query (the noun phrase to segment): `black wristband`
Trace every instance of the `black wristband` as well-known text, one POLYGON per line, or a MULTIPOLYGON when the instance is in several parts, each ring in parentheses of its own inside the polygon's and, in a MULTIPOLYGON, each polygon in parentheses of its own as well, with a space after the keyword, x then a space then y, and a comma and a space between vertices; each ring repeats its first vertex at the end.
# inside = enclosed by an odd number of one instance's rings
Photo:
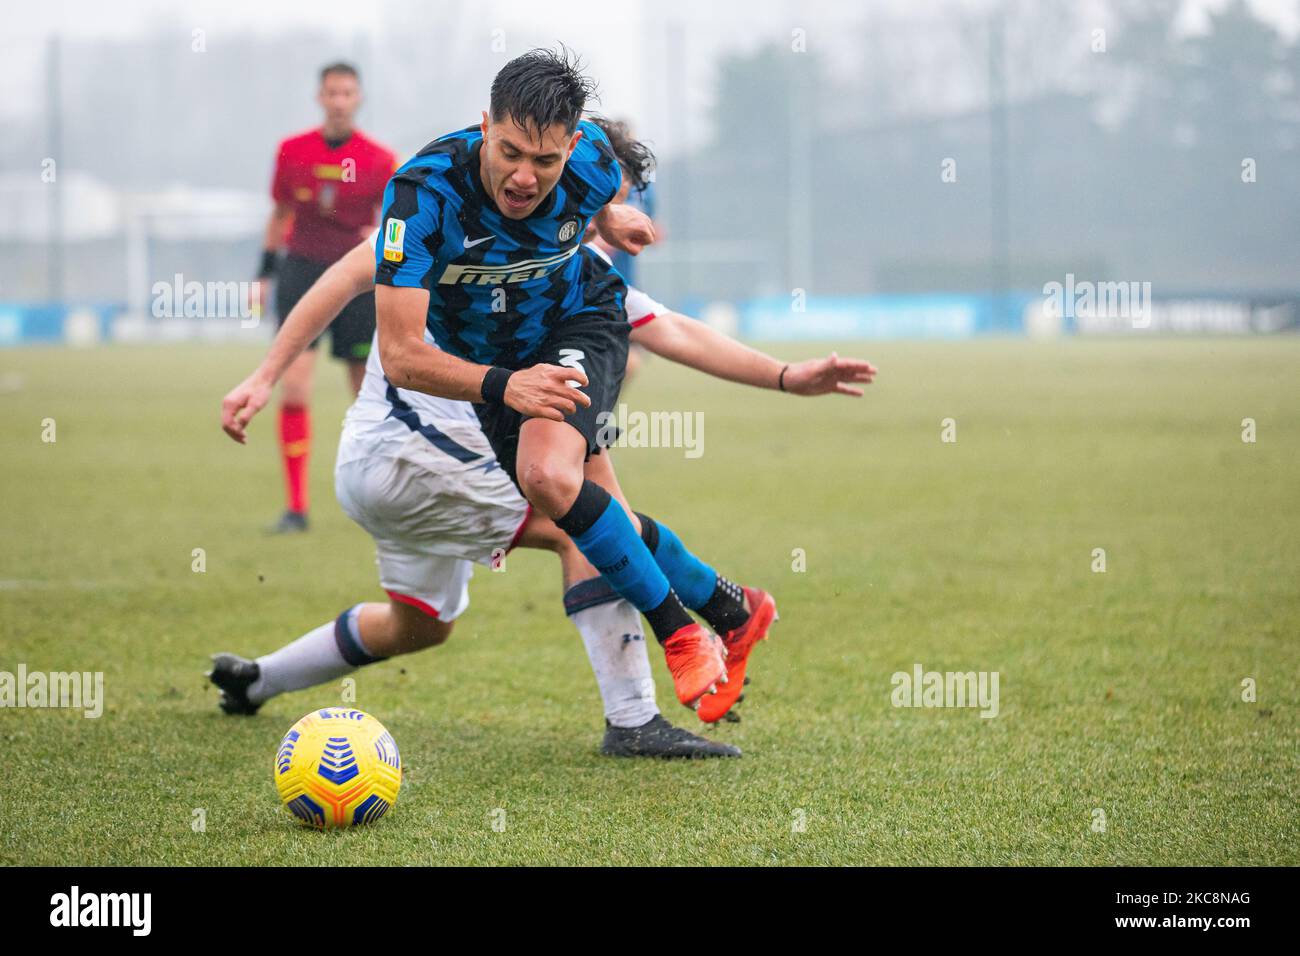
POLYGON ((784 376, 790 365, 786 364, 779 375, 778 384, 778 389, 784 392, 786 390, 784 384, 784 376))
POLYGON ((498 367, 491 367, 484 376, 481 386, 481 394, 484 402, 503 403, 508 381, 512 374, 511 370, 498 367))
POLYGON ((264 250, 259 271, 257 275, 257 279, 264 279, 270 277, 277 271, 278 265, 278 255, 276 251, 272 250, 264 250))

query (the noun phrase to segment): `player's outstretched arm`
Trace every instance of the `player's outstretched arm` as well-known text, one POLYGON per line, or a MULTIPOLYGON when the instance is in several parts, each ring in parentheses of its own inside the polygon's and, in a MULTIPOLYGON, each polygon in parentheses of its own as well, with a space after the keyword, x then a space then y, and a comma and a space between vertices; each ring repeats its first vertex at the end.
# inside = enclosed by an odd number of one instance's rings
POLYGON ((424 333, 429 301, 429 292, 423 288, 399 287, 378 284, 376 288, 376 315, 379 337, 380 360, 389 381, 400 387, 446 398, 472 402, 501 401, 525 415, 559 421, 576 410, 578 404, 588 406, 591 400, 570 382, 585 386, 589 382, 582 370, 552 365, 538 365, 514 372, 471 363, 424 343, 424 333))
POLYGON ((726 336, 702 322, 674 312, 667 312, 632 330, 631 339, 657 355, 721 379, 762 388, 782 390, 799 395, 843 394, 860 398, 864 393, 855 383, 871 384, 878 369, 865 360, 839 357, 834 351, 829 356, 795 363, 786 363, 726 336))
POLYGON ((290 364, 322 333, 352 299, 370 289, 373 281, 374 253, 369 241, 363 241, 327 270, 300 299, 283 322, 264 360, 252 374, 227 394, 222 403, 222 428, 232 439, 245 444, 247 424, 269 401, 274 387, 290 364))

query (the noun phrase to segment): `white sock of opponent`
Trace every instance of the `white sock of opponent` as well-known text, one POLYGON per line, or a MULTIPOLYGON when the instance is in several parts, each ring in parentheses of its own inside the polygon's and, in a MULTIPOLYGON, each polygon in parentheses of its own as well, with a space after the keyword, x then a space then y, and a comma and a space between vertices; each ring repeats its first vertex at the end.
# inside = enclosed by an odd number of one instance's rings
POLYGON ((369 654, 361 641, 357 619, 358 605, 345 611, 334 621, 318 627, 278 650, 256 659, 260 669, 259 677, 247 690, 248 700, 259 704, 279 694, 318 685, 341 677, 357 669, 360 665, 381 660, 369 654))
POLYGON ((565 593, 565 611, 581 634, 601 694, 606 719, 615 727, 639 727, 659 713, 655 700, 655 689, 639 613, 630 603, 623 599, 600 577, 576 584, 565 593))
MULTIPOLYGON (((582 636, 604 705, 605 716, 614 727, 639 727, 659 713, 655 700, 654 684, 639 613, 599 578, 578 584, 566 594, 566 610, 582 636)), ((355 606, 342 614, 336 621, 321 625, 273 653, 257 658, 260 676, 247 690, 249 700, 259 704, 279 694, 311 687, 343 677, 361 665, 379 660, 368 653, 360 639, 355 606)))

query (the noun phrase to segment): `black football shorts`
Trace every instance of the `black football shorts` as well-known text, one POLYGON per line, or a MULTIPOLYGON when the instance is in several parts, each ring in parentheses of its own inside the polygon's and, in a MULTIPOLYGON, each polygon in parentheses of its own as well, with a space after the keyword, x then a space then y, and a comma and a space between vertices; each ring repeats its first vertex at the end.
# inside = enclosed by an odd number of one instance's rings
MULTIPOLYGON (((626 288, 618 274, 595 256, 589 256, 595 261, 590 267, 598 274, 589 276, 584 270, 587 292, 582 310, 556 325, 518 368, 524 368, 539 364, 581 367, 589 383, 580 389, 591 399, 591 404, 566 416, 565 420, 582 434, 587 443, 587 458, 615 442, 618 436, 614 415, 627 365, 630 329, 624 304, 626 288)), ((479 403, 474 406, 483 429, 501 465, 518 485, 516 466, 518 439, 524 416, 503 403, 479 403)))
MULTIPOLYGON (((331 339, 331 353, 334 357, 350 361, 364 362, 368 357, 376 327, 374 296, 373 292, 366 292, 348 303, 327 329, 331 339)), ((283 259, 276 274, 276 289, 275 294, 278 323, 282 323, 297 302, 329 267, 330 263, 321 263, 291 254, 283 259)), ((314 349, 319 344, 319 338, 309 346, 314 349)))

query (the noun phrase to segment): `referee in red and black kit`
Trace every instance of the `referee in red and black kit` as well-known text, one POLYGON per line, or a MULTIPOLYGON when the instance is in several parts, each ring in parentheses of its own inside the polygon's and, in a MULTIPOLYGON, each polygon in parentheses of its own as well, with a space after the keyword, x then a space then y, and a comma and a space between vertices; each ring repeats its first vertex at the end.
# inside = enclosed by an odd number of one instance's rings
MULTIPOLYGON (((362 100, 359 75, 354 67, 341 61, 322 68, 317 101, 325 113, 322 126, 283 140, 279 148, 272 188, 274 206, 267 228, 259 280, 276 279, 276 313, 280 323, 320 275, 374 229, 388 179, 397 168, 394 153, 358 131, 352 123, 362 100)), ((315 361, 315 343, 288 368, 282 380, 279 432, 288 506, 273 531, 281 533, 307 530, 308 491, 307 468, 311 432, 309 407, 315 361)), ((370 292, 352 301, 330 326, 331 354, 345 361, 353 394, 359 389, 375 328, 374 296, 370 292)))

